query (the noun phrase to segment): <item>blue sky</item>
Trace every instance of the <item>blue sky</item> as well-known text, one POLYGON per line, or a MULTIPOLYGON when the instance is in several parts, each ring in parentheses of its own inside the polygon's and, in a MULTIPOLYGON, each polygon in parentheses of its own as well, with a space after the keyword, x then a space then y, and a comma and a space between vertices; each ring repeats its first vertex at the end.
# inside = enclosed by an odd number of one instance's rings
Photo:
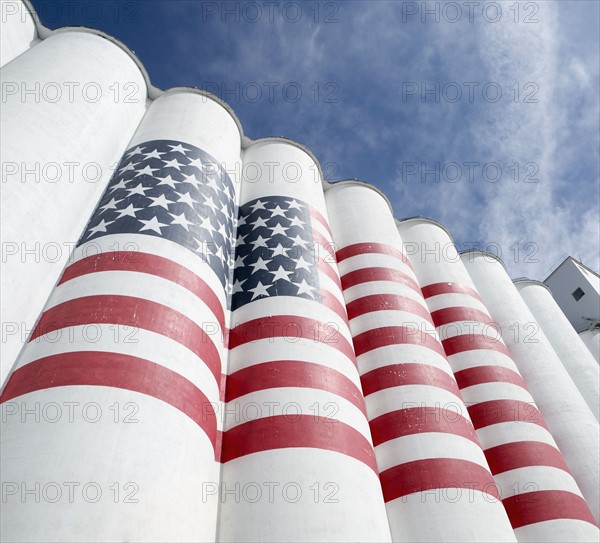
POLYGON ((100 29, 119 38, 139 55, 155 85, 161 88, 188 85, 209 89, 232 105, 249 137, 285 136, 308 146, 315 153, 330 181, 357 177, 381 188, 390 198, 397 218, 424 214, 446 224, 460 249, 476 245, 501 255, 513 277, 526 276, 540 280, 568 253, 595 270, 600 268, 599 95, 599 3, 595 1, 478 2, 409 2, 393 1, 295 2, 120 1, 32 1, 45 26, 85 25, 100 29))

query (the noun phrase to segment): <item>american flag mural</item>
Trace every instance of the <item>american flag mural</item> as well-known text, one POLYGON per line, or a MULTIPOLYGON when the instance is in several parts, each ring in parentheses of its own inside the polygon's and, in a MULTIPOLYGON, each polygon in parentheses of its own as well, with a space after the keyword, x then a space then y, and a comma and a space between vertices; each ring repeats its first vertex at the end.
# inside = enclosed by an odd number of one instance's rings
MULTIPOLYGON (((117 167, 98 193, 74 187, 77 196, 49 206, 76 215, 86 192, 90 208, 72 236, 74 248, 64 268, 46 280, 56 281, 1 393, 2 541, 284 541, 438 542, 597 541, 598 424, 548 342, 541 346, 497 337, 492 315, 525 315, 522 300, 503 269, 433 259, 405 251, 407 241, 426 248, 451 243, 443 230, 422 219, 397 224, 384 197, 373 187, 358 181, 324 184, 315 158, 304 147, 282 138, 249 141, 229 107, 200 91, 180 88, 161 93, 122 137, 131 143, 116 146, 117 167), (410 224, 427 224, 417 236, 410 224), (249 164, 259 177, 247 178, 249 164)), ((28 228, 45 228, 30 216, 28 228)), ((61 42, 67 31, 46 39, 61 42)))
POLYGON ((441 263, 434 258, 435 244, 453 249, 452 241, 444 229, 430 221, 416 219, 399 223, 404 242, 420 248, 410 257, 436 328, 473 423, 502 500, 517 537, 542 541, 559 532, 565 537, 580 530, 592 530, 594 518, 587 504, 521 375, 499 333, 499 325, 493 321, 456 251, 447 250, 447 258, 441 263))

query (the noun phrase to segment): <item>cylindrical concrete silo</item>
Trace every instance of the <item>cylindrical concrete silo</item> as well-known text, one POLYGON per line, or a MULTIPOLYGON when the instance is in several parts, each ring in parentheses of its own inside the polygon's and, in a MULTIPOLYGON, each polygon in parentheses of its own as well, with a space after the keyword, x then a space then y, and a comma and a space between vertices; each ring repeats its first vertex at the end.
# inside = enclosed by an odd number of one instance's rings
POLYGON ((599 478, 600 439, 598 422, 585 401, 529 309, 515 287, 500 260, 494 255, 477 251, 462 253, 461 258, 467 269, 491 316, 498 325, 505 343, 559 448, 563 454, 568 466, 594 515, 598 520, 600 483, 599 478))
POLYGON ((598 363, 600 363, 600 326, 596 326, 594 327, 583 331, 578 334, 581 339, 598 363))
POLYGON ((333 184, 326 192, 327 203, 353 338, 393 541, 514 541, 513 531, 497 493, 497 489, 439 339, 413 270, 401 250, 402 242, 386 199, 374 188, 364 183, 352 181, 333 184))
POLYGON ((2 334, 1 375, 4 379, 33 327, 38 316, 70 253, 112 174, 112 170, 125 149, 146 109, 148 87, 144 72, 131 52, 113 38, 96 31, 80 28, 64 28, 53 32, 43 41, 16 58, 1 70, 3 93, 1 132, 2 198, 1 204, 3 273, 2 292, 2 334))
POLYGON ((219 540, 225 542, 248 541, 390 541, 390 536, 355 359, 325 207, 320 170, 313 156, 299 145, 284 139, 259 140, 245 150, 241 203, 237 231, 236 257, 229 342, 229 359, 222 455, 222 477, 219 540))
POLYGON ((539 411, 457 252, 450 235, 442 225, 429 219, 414 218, 397 222, 404 244, 404 249, 410 260, 424 295, 464 400, 467 406, 516 535, 519 541, 596 541, 600 535, 593 516, 567 466, 539 411))
MULTIPOLYGON (((0 0, 0 68, 26 51, 33 45, 39 41, 36 26, 35 17, 38 17, 29 3, 21 0, 0 0)), ((1 81, 8 81, 3 76, 1 81)))
POLYGON ((153 101, 99 203, 12 374, 3 392, 2 465, 3 488, 9 491, 3 504, 2 539, 8 541, 212 541, 216 540, 220 475, 221 393, 227 353, 223 340, 227 310, 226 297, 232 265, 236 187, 226 171, 240 170, 241 138, 239 123, 221 102, 193 89, 172 89, 153 101))
POLYGON ((548 287, 541 282, 528 280, 517 280, 515 285, 547 338, 597 419, 600 420, 600 369, 593 356, 587 348, 554 299, 548 287))

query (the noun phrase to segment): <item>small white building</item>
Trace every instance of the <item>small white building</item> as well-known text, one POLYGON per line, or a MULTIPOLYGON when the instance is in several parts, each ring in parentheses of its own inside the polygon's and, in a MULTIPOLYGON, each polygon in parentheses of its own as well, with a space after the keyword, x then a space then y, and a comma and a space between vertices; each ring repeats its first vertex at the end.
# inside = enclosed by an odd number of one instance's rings
POLYGON ((543 281, 550 289, 554 298, 577 332, 581 332, 600 323, 600 276, 591 269, 569 256, 543 281))

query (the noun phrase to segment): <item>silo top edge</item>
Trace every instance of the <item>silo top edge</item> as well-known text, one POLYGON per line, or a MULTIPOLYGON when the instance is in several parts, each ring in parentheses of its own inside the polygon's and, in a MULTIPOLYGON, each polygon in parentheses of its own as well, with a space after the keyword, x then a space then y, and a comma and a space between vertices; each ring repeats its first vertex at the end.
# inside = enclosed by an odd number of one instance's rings
POLYGON ((40 20, 35 9, 29 0, 20 0, 25 6, 27 10, 30 14, 33 20, 35 26, 37 39, 43 39, 50 31, 48 28, 41 24, 40 20))
POLYGON ((329 183, 331 182, 326 182, 327 184, 324 188, 324 192, 335 188, 339 186, 351 185, 355 185, 370 189, 377 193, 384 199, 393 215, 393 208, 391 203, 389 199, 385 193, 380 189, 374 185, 368 182, 362 180, 356 179, 349 179, 329 183))
POLYGON ((316 164, 323 187, 328 182, 324 180, 323 172, 319 161, 311 150, 304 145, 300 143, 282 136, 272 136, 270 137, 266 137, 255 140, 248 139, 248 144, 244 147, 247 149, 255 145, 266 143, 271 143, 275 142, 288 144, 301 150, 316 164))
POLYGON ((459 254, 461 258, 468 255, 476 256, 481 257, 490 257, 499 262, 503 267, 507 271, 508 271, 506 266, 501 258, 493 253, 477 249, 469 249, 471 250, 460 251, 459 254))
POLYGON ((520 286, 531 285, 540 286, 544 288, 549 292, 551 292, 549 287, 547 285, 540 281, 527 278, 520 278, 513 280, 513 282, 517 288, 520 286))
POLYGON ((396 223, 398 226, 405 223, 410 222, 419 222, 424 223, 431 224, 443 230, 454 244, 454 239, 452 235, 446 226, 439 222, 433 219, 427 217, 421 216, 416 216, 400 219, 396 219, 396 223))

